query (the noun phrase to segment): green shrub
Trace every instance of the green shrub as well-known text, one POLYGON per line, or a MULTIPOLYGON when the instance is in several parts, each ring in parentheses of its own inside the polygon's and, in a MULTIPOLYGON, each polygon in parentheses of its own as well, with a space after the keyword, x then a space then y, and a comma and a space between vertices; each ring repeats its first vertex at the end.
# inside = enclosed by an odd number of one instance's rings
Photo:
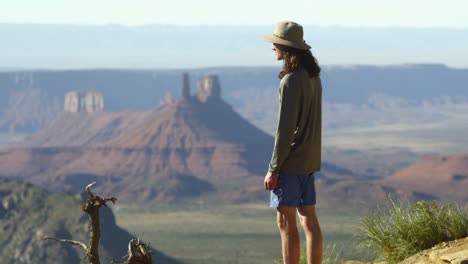
POLYGON ((442 242, 454 240, 468 236, 468 214, 467 210, 450 204, 440 205, 435 202, 419 202, 412 204, 397 203, 392 201, 389 209, 385 209, 379 208, 372 214, 361 219, 362 224, 360 235, 357 237, 361 245, 374 250, 389 263, 394 263, 399 262, 412 255, 429 248, 442 242))

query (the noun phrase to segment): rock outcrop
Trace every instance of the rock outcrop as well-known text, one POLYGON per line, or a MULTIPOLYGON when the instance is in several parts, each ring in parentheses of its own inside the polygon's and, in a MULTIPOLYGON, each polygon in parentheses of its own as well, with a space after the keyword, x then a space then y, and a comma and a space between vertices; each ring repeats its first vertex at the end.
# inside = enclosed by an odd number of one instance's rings
POLYGON ((219 83, 218 76, 214 75, 210 75, 205 77, 197 82, 197 95, 200 102, 206 102, 212 100, 220 100, 221 98, 221 88, 219 83))
POLYGON ((76 113, 77 112, 84 112, 89 113, 102 112, 104 109, 104 99, 102 94, 96 91, 70 91, 65 95, 64 110, 66 112, 76 113))
POLYGON ((466 238, 448 242, 444 242, 433 247, 433 248, 425 250, 415 255, 404 260, 399 264, 418 264, 422 263, 445 264, 468 264, 468 237, 466 238))
MULTIPOLYGON (((433 247, 433 248, 425 250, 410 257, 399 263, 400 264, 468 264, 468 237, 466 238, 448 242, 444 242, 433 247)), ((344 261, 343 264, 388 264, 384 261, 374 262, 346 261, 344 261)))

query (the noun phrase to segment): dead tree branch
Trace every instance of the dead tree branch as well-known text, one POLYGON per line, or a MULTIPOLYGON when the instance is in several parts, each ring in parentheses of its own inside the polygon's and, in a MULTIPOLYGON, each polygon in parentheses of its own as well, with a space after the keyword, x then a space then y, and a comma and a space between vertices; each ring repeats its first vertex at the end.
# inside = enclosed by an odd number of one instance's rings
POLYGON ((87 247, 86 244, 83 243, 78 241, 62 239, 58 239, 53 237, 46 237, 45 240, 53 240, 59 242, 68 243, 79 246, 80 247, 85 251, 87 251, 87 247))
POLYGON ((93 194, 90 189, 90 188, 96 184, 96 181, 86 186, 86 191, 88 195, 88 199, 87 202, 81 205, 82 210, 88 214, 89 222, 89 229, 90 231, 88 245, 79 241, 60 239, 49 237, 44 239, 53 240, 59 242, 68 243, 80 246, 86 253, 86 255, 90 264, 100 264, 99 254, 98 249, 100 238, 100 233, 99 208, 102 206, 106 206, 107 201, 111 201, 113 204, 117 199, 114 197, 106 198, 102 198, 93 194))
POLYGON ((150 250, 148 245, 138 240, 133 239, 129 242, 128 249, 128 259, 123 261, 114 261, 114 262, 126 264, 153 264, 153 259, 151 250, 150 250))

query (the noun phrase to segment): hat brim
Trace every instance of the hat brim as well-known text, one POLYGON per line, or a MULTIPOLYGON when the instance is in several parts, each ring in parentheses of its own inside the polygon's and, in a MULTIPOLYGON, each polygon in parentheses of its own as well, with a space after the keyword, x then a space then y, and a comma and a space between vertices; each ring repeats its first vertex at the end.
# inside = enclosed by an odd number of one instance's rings
POLYGON ((308 50, 312 48, 307 44, 304 42, 301 43, 293 42, 277 37, 273 35, 267 35, 269 36, 264 36, 263 39, 264 41, 272 43, 279 44, 295 48, 304 50, 308 50))

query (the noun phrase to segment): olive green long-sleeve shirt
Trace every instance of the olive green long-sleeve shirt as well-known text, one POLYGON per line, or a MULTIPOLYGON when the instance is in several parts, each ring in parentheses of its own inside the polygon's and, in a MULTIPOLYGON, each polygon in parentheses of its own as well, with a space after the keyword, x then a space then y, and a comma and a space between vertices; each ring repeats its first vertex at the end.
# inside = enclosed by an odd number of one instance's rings
POLYGON ((310 78, 308 74, 304 68, 300 67, 297 70, 284 76, 281 80, 280 85, 278 126, 275 138, 275 143, 271 161, 269 165, 269 171, 274 173, 297 174, 308 174, 320 170, 321 160, 321 132, 322 100, 322 88, 321 81, 319 77, 310 78))

